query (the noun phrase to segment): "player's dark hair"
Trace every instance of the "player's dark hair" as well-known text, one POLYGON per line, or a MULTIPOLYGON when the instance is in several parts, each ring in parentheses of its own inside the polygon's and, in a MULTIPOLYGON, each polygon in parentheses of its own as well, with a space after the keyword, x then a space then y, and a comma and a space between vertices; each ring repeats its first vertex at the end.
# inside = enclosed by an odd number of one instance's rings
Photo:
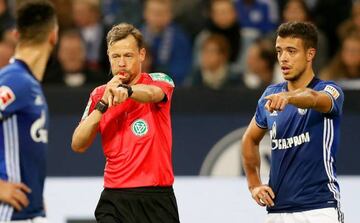
POLYGON ((16 11, 16 23, 17 29, 20 34, 20 41, 30 41, 34 43, 40 43, 44 41, 57 24, 56 12, 52 3, 47 0, 28 0, 26 1, 22 1, 16 11))
POLYGON ((289 37, 294 38, 298 38, 303 40, 305 50, 306 49, 313 48, 317 49, 318 39, 318 33, 317 29, 315 25, 309 22, 288 22, 280 25, 277 31, 277 36, 279 36, 283 38, 289 37))
POLYGON ((138 48, 140 49, 144 47, 144 43, 143 36, 139 30, 132 25, 127 23, 120 23, 120 24, 113 26, 111 30, 108 32, 107 37, 107 45, 110 46, 114 43, 120 40, 124 39, 128 36, 131 35, 136 39, 138 48))

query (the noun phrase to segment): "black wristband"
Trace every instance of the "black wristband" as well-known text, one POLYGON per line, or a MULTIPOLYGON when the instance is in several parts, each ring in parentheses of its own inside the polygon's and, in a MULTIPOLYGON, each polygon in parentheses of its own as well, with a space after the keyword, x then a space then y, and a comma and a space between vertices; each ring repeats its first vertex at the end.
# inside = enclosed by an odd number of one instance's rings
POLYGON ((95 108, 97 110, 101 112, 102 114, 106 112, 108 108, 108 104, 102 100, 99 100, 96 105, 95 108))
POLYGON ((132 87, 128 85, 124 84, 119 84, 118 87, 126 88, 128 92, 128 97, 130 97, 133 93, 132 87))

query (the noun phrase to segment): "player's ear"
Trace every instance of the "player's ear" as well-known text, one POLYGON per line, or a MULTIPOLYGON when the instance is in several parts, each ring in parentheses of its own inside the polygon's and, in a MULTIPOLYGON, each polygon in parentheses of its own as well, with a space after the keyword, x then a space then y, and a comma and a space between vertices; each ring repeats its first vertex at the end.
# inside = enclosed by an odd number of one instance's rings
POLYGON ((58 26, 55 26, 53 30, 50 32, 49 37, 49 41, 52 46, 55 46, 57 44, 58 40, 58 30, 59 30, 58 26))
POLYGON ((11 35, 17 40, 19 40, 20 36, 20 34, 18 30, 17 29, 13 29, 11 32, 11 35))
POLYGON ((307 51, 307 60, 308 62, 312 61, 315 57, 316 53, 316 49, 314 48, 309 48, 307 51))

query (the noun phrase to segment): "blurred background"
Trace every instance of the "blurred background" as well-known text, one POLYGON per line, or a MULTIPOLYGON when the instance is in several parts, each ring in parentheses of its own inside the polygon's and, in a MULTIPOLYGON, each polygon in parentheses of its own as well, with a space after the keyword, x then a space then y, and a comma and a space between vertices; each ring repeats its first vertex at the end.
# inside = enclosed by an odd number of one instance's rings
MULTIPOLYGON (((99 138, 87 153, 78 155, 72 152, 70 147, 71 135, 82 115, 90 93, 95 86, 106 83, 110 78, 106 50, 106 33, 113 25, 122 22, 132 23, 143 32, 147 50, 147 57, 143 67, 144 72, 165 72, 173 78, 176 85, 172 107, 173 135, 173 159, 176 178, 174 186, 178 201, 181 220, 186 223, 211 222, 263 222, 265 215, 265 210, 255 205, 250 196, 240 163, 239 144, 243 133, 255 111, 257 101, 267 85, 283 81, 277 62, 274 46, 276 26, 285 21, 311 21, 319 27, 319 46, 314 66, 317 77, 335 81, 342 86, 345 92, 344 114, 341 129, 341 144, 337 159, 337 172, 339 176, 346 222, 358 222, 360 215, 355 207, 360 195, 354 192, 360 187, 360 130, 360 29, 360 0, 117 0, 51 0, 56 6, 60 27, 60 37, 58 46, 48 63, 44 84, 44 89, 49 104, 51 120, 48 159, 48 176, 45 195, 50 223, 81 223, 94 222, 93 213, 102 188, 104 161, 99 138)), ((0 0, 0 67, 5 66, 13 54, 16 40, 12 35, 16 6, 21 0, 0 0)), ((266 183, 270 157, 268 138, 264 139, 261 146, 262 172, 266 183)))

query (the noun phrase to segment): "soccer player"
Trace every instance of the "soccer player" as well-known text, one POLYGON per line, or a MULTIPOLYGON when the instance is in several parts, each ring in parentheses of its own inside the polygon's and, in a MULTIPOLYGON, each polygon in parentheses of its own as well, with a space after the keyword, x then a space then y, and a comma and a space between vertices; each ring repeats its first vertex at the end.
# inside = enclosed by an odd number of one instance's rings
POLYGON ((46 222, 43 196, 43 190, 46 171, 46 152, 48 141, 48 107, 40 83, 43 77, 48 58, 57 41, 58 26, 54 8, 48 1, 33 0, 23 1, 17 10, 17 34, 19 39, 12 62, 0 71, 0 191, 0 222, 9 222, 21 220, 28 222, 46 222))
POLYGON ((177 223, 179 219, 176 201, 172 186, 174 180, 171 155, 172 151, 172 135, 171 130, 170 107, 174 84, 171 78, 163 73, 141 73, 141 64, 145 58, 145 52, 142 33, 130 24, 122 23, 115 26, 108 32, 107 37, 108 54, 111 66, 113 77, 106 85, 99 86, 93 90, 81 121, 74 132, 72 140, 72 149, 76 152, 85 152, 93 142, 97 132, 101 135, 103 151, 106 157, 106 164, 104 172, 104 189, 102 193, 95 212, 96 222, 116 222, 133 223, 137 222, 148 223, 177 223))
POLYGON ((336 177, 335 156, 338 149, 340 132, 339 128, 344 96, 340 87, 333 82, 321 80, 315 77, 312 67, 312 63, 316 53, 317 39, 317 30, 313 24, 305 22, 290 22, 280 25, 277 31, 276 48, 278 61, 280 64, 285 82, 267 87, 258 103, 255 115, 242 139, 242 160, 252 198, 261 206, 267 206, 268 214, 265 223, 337 223, 343 221, 343 216, 340 210, 340 202, 339 185, 336 177), (259 143, 269 128, 272 145, 270 177, 268 185, 262 183, 259 173, 260 166, 259 149, 259 143))

